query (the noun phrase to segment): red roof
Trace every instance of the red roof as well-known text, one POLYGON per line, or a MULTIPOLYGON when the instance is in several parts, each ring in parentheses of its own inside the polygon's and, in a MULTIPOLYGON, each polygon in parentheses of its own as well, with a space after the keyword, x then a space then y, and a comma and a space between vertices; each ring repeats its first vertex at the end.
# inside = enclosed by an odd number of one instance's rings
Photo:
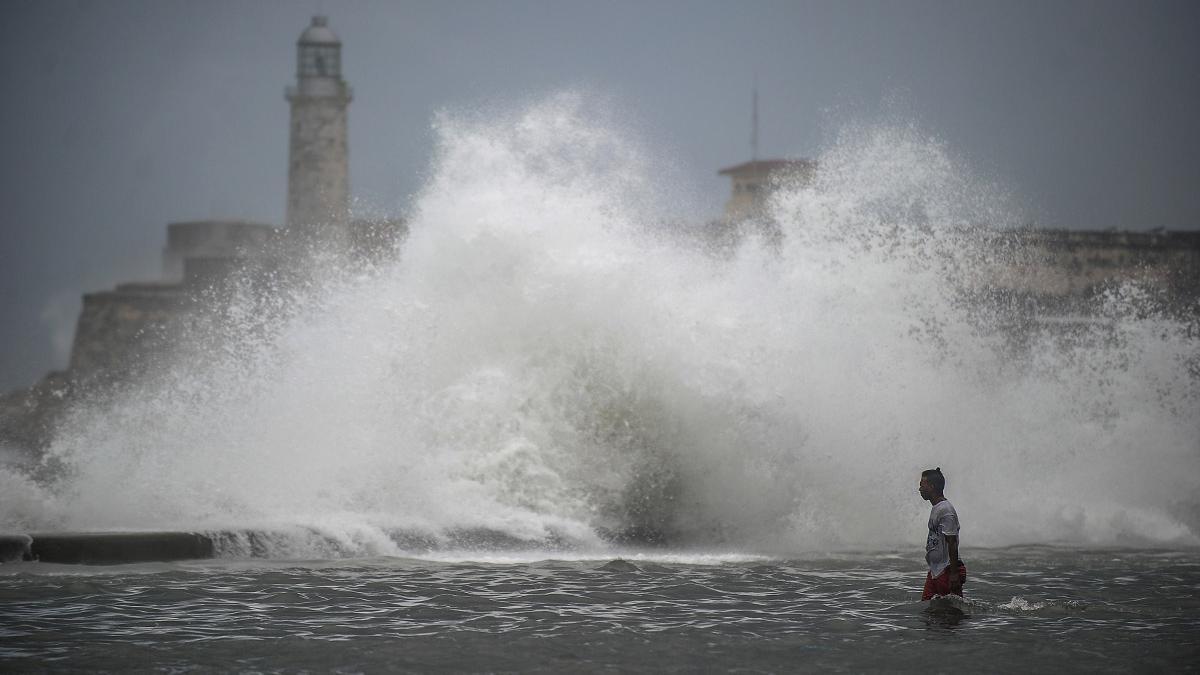
POLYGON ((718 170, 718 175, 725 175, 749 173, 771 173, 784 170, 807 170, 815 168, 816 162, 812 160, 802 159, 793 160, 783 159, 775 159, 771 160, 754 160, 718 170))

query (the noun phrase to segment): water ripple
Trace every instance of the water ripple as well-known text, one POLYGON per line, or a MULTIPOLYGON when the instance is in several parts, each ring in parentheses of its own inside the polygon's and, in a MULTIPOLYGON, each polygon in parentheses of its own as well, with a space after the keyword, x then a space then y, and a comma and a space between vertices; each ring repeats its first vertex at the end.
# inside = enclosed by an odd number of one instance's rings
MULTIPOLYGON (((339 565, 265 562, 253 568, 219 561, 204 566, 80 568, 68 576, 52 566, 27 565, 0 574, 0 666, 51 663, 96 669, 121 669, 131 657, 167 670, 182 667, 241 669, 304 667, 315 657, 311 645, 323 644, 340 656, 320 663, 386 666, 402 662, 417 670, 452 665, 470 669, 539 669, 543 663, 560 663, 566 652, 592 655, 583 661, 650 669, 712 666, 740 654, 747 669, 779 670, 800 652, 839 656, 829 663, 852 671, 880 666, 871 650, 928 648, 929 631, 955 630, 980 655, 1046 659, 1021 645, 1049 643, 1104 670, 1138 656, 1168 664, 1197 652, 1200 606, 1195 593, 1200 574, 1191 552, 1155 561, 1157 584, 1148 584, 1148 566, 1111 560, 1099 555, 1073 568, 1038 569, 1043 553, 1033 560, 1000 552, 974 561, 967 617, 930 614, 918 601, 920 570, 904 559, 875 558, 692 565, 667 561, 642 564, 651 571, 605 570, 602 561, 548 561, 517 564, 444 563, 404 560, 343 561, 339 565), (462 649, 493 659, 474 662, 462 649)), ((910 669, 893 661, 889 669, 910 669)))

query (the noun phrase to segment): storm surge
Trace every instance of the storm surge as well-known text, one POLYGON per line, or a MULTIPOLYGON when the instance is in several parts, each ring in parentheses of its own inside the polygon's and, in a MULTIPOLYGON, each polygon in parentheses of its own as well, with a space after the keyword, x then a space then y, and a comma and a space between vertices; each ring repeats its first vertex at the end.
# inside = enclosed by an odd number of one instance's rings
POLYGON ((1196 545, 1200 527, 1200 385, 1194 369, 1200 338, 1127 286, 1095 301, 1092 320, 1068 333, 1025 329, 1017 341, 1004 299, 984 292, 988 273, 1011 262, 992 233, 1019 218, 1001 191, 976 177, 938 140, 905 123, 847 127, 821 155, 815 179, 780 185, 765 217, 724 238, 700 234, 712 225, 678 223, 679 191, 661 182, 657 159, 584 96, 562 93, 510 114, 440 117, 430 177, 415 202, 408 239, 385 264, 329 271, 278 301, 286 309, 263 319, 261 298, 229 311, 223 337, 193 351, 152 382, 74 409, 49 452, 47 477, 37 480, 12 471, 0 477, 0 527, 7 529, 194 529, 278 532, 276 555, 389 555, 431 542, 518 541, 537 547, 595 550, 650 543, 690 549, 773 553, 918 545, 928 508, 916 493, 919 470, 940 465, 963 524, 963 547, 1031 543, 1196 545))

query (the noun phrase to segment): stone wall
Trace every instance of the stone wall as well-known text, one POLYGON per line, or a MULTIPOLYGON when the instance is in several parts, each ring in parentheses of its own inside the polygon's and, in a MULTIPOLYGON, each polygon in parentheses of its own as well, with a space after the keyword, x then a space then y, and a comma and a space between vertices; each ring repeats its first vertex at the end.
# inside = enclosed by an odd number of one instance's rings
POLYGON ((140 377, 156 367, 187 334, 188 322, 195 304, 191 295, 182 284, 122 284, 113 290, 83 295, 83 306, 78 321, 70 360, 69 371, 73 379, 91 382, 126 381, 140 377))
POLYGON ((213 259, 227 259, 266 256, 282 237, 282 229, 271 225, 238 220, 208 220, 171 223, 167 227, 167 243, 163 252, 163 269, 164 279, 170 281, 183 281, 185 277, 185 260, 198 258, 213 259))
POLYGON ((9 392, 0 397, 0 445, 36 454, 48 445, 63 414, 75 402, 157 372, 186 332, 193 306, 190 296, 178 285, 156 284, 124 284, 111 291, 86 294, 78 321, 68 370, 51 373, 30 387, 9 392))
POLYGON ((1021 229, 994 233, 991 248, 1008 253, 990 264, 985 275, 993 286, 1066 311, 1076 311, 1091 298, 1118 283, 1136 282, 1174 308, 1195 311, 1200 300, 1200 232, 1170 231, 1086 231, 1021 229))
MULTIPOLYGON (((64 371, 54 371, 32 386, 0 394, 0 448, 26 453, 31 464, 36 452, 44 448, 51 437, 68 402, 73 399, 75 390, 68 373, 64 371)), ((11 460, 16 456, 5 456, 11 460)))
MULTIPOLYGON (((64 404, 94 388, 134 382, 157 373, 177 351, 219 320, 231 281, 246 282, 251 290, 261 283, 268 293, 282 280, 295 276, 297 262, 266 248, 255 258, 214 256, 184 258, 186 283, 131 283, 84 296, 68 371, 52 373, 35 386, 0 396, 0 444, 33 449, 43 447, 64 404)), ((1117 282, 1138 281, 1169 305, 1196 318, 1200 313, 1200 232, 1148 232, 1037 230, 994 231, 985 247, 995 253, 974 269, 979 292, 1007 297, 1011 312, 1010 323, 1018 333, 1043 319, 1086 318, 1090 300, 1117 282)), ((403 219, 356 222, 346 225, 353 266, 381 260, 396 249, 407 231, 403 219)))

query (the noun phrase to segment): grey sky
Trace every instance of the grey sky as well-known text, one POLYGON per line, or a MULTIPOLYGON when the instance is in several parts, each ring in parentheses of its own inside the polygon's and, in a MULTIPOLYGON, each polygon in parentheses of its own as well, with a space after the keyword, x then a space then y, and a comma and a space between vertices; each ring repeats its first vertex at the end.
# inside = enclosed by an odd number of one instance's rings
POLYGON ((980 171, 1007 186, 1043 226, 1200 229, 1200 3, 1193 2, 562 2, 183 2, 176 0, 38 2, 7 2, 0 27, 3 159, 0 260, 0 389, 30 383, 51 367, 61 367, 81 292, 157 276, 167 221, 226 216, 281 223, 285 197, 287 106, 281 93, 294 74, 294 41, 318 8, 344 42, 344 74, 356 91, 350 114, 352 193, 358 202, 381 212, 400 213, 429 162, 434 111, 517 101, 580 85, 610 97, 662 154, 677 161, 700 199, 697 212, 717 214, 728 189, 715 170, 748 158, 750 84, 756 72, 761 88, 761 156, 810 156, 846 116, 871 118, 894 101, 980 171))

